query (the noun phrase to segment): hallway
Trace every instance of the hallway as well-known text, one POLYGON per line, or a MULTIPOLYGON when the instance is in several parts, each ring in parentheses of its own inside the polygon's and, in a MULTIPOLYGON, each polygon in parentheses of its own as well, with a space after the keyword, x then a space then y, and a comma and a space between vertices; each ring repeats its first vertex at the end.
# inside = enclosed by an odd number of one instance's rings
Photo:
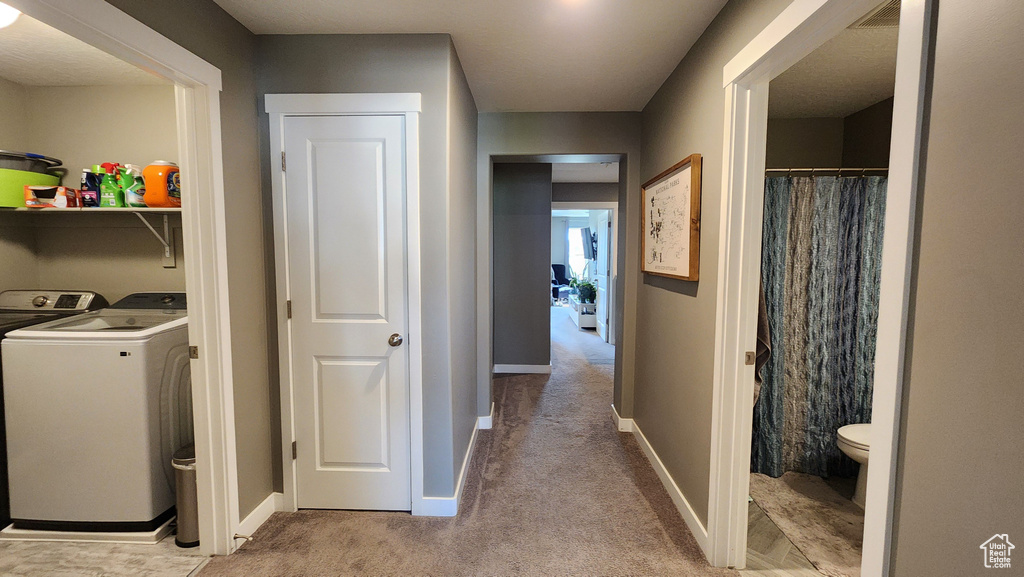
POLYGON ((401 513, 308 510, 275 514, 245 546, 232 556, 214 558, 200 574, 205 577, 236 575, 667 575, 678 576, 737 575, 732 571, 711 568, 632 436, 615 431, 611 418, 613 350, 591 331, 579 331, 564 309, 552 308, 552 375, 508 375, 494 378, 496 406, 493 430, 479 432, 460 511, 456 518, 423 518, 401 513))

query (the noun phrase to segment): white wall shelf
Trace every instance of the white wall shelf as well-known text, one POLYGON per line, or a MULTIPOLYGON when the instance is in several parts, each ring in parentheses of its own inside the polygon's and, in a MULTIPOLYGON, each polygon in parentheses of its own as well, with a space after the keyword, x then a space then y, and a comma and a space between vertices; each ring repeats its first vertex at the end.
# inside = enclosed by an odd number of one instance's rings
POLYGON ((40 208, 18 207, 0 207, 0 211, 5 212, 46 213, 123 213, 127 214, 136 213, 181 213, 181 208, 127 207, 90 207, 84 208, 80 207, 70 208, 40 208))

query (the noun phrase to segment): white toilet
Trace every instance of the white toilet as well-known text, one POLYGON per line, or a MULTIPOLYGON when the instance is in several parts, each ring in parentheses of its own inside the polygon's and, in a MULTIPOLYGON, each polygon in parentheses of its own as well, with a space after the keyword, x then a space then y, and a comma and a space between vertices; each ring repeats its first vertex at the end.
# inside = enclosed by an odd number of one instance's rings
POLYGON ((838 428, 838 446, 841 451, 855 461, 860 464, 855 491, 852 500, 859 507, 864 508, 868 468, 870 441, 870 424, 852 424, 838 428))

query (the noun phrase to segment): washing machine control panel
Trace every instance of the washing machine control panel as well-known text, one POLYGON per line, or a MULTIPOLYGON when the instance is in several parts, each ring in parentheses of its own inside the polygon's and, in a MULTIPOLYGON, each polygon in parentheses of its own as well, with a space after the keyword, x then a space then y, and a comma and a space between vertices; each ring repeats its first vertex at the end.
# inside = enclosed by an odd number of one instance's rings
POLYGON ((44 311, 60 312, 87 311, 105 307, 107 303, 103 297, 94 292, 88 291, 58 291, 36 290, 10 290, 0 292, 0 310, 11 311, 44 311))

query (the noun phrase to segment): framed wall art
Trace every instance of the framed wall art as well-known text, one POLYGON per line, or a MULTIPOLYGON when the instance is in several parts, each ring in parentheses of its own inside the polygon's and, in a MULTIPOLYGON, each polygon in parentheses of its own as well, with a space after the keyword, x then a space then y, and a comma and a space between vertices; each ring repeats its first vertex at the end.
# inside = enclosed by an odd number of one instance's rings
POLYGON ((642 249, 641 272, 697 282, 699 274, 701 154, 693 154, 652 179, 643 185, 641 193, 642 203, 642 249))

